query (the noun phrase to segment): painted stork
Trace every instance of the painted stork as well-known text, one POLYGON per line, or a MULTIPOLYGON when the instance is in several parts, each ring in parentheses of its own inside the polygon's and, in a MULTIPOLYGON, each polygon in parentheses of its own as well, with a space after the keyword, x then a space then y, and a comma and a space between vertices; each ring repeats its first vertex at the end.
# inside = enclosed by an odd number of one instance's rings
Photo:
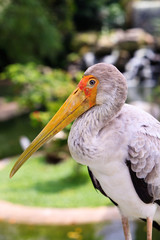
POLYGON ((25 161, 49 139, 71 122, 76 119, 71 129, 68 140, 69 148, 72 156, 77 162, 88 166, 88 170, 94 186, 98 190, 116 204, 120 211, 125 238, 127 240, 131 240, 128 219, 141 219, 147 221, 147 240, 152 240, 152 224, 160 231, 160 123, 149 114, 131 105, 125 103, 127 96, 127 85, 124 77, 114 65, 100 63, 92 66, 87 69, 77 87, 55 115, 19 158, 10 173, 11 178, 25 161))

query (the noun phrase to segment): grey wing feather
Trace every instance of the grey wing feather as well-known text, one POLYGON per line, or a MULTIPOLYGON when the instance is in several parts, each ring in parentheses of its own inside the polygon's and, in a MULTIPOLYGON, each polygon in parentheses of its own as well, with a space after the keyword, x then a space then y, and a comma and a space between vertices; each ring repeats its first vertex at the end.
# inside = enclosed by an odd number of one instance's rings
POLYGON ((131 170, 136 173, 136 177, 140 179, 143 179, 147 185, 149 195, 153 197, 153 201, 159 200, 160 198, 160 125, 158 121, 151 127, 146 125, 142 125, 140 129, 134 136, 131 142, 128 147, 128 160, 130 161, 131 165, 131 170))

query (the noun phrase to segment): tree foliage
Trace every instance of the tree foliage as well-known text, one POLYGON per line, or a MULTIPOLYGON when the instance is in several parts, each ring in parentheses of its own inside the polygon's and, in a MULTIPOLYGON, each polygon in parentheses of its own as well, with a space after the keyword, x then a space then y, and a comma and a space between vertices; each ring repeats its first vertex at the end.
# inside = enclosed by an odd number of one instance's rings
MULTIPOLYGON (((7 63, 13 63, 17 62, 24 63, 32 61, 39 62, 43 62, 53 65, 57 60, 57 56, 64 51, 64 46, 63 42, 65 33, 72 30, 72 24, 71 17, 64 13, 64 11, 60 11, 60 9, 65 9, 65 4, 64 2, 63 8, 59 8, 59 12, 57 12, 57 7, 54 11, 54 5, 59 1, 52 1, 53 5, 53 9, 49 9, 49 5, 40 0, 29 0, 25 1, 21 0, 10 0, 6 5, 5 0, 1 0, 0 23, 0 51, 2 57, 0 63, 1 67, 7 63), (60 20, 58 21, 59 16, 61 16, 60 20), (65 22, 62 22, 64 18, 65 22)), ((66 5, 69 5, 70 1, 66 1, 66 5)), ((69 8, 67 13, 70 13, 69 8)))
POLYGON ((37 106, 46 106, 50 100, 56 101, 60 99, 62 102, 68 97, 69 93, 73 90, 75 85, 72 81, 72 77, 64 71, 56 69, 52 70, 51 68, 40 65, 36 65, 36 64, 31 62, 26 64, 13 64, 6 67, 5 71, 0 74, 0 80, 10 79, 12 86, 12 100, 17 100, 21 104, 30 108, 31 110, 37 108, 37 106))
POLYGON ((116 27, 117 25, 121 27, 124 22, 124 13, 122 9, 124 5, 123 4, 124 1, 129 1, 127 0, 122 0, 118 2, 115 0, 98 0, 100 1, 94 0, 87 0, 89 1, 81 0, 75 0, 76 11, 75 12, 74 19, 76 28, 78 31, 95 30, 102 30, 103 27, 112 28, 116 27))
POLYGON ((70 0, 26 0, 28 1, 20 0, 0 0, 0 56, 1 54, 0 63, 0 69, 2 70, 6 65, 19 62, 20 63, 25 63, 33 61, 37 63, 42 63, 46 65, 63 67, 65 64, 67 54, 72 51, 70 44, 76 28, 77 31, 102 30, 104 26, 108 28, 117 26, 119 27, 123 24, 124 16, 124 11, 122 11, 123 6, 122 3, 129 0, 122 0, 118 3, 114 0, 70 0))
POLYGON ((72 77, 67 72, 57 69, 52 70, 51 68, 34 64, 36 63, 29 63, 25 64, 13 64, 6 67, 4 72, 0 73, 0 80, 2 81, 8 78, 11 82, 12 87, 12 91, 7 98, 12 101, 17 101, 21 106, 26 107, 31 111, 35 111, 31 116, 32 120, 36 123, 41 123, 39 124, 45 125, 50 118, 54 115, 76 86, 76 81, 72 82, 72 77), (40 112, 35 110, 42 108, 42 106, 45 111, 40 112))

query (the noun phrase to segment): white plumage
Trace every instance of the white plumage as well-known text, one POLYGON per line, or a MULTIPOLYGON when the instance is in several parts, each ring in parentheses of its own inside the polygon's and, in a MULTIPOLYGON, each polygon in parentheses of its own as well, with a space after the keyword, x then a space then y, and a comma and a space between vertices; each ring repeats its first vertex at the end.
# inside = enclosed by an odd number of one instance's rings
POLYGON ((134 187, 126 162, 127 160, 131 162, 131 169, 136 172, 137 178, 145 179, 147 183, 151 183, 155 188, 156 192, 153 192, 153 201, 160 198, 160 193, 156 191, 159 190, 160 182, 160 154, 158 142, 160 141, 160 137, 158 131, 155 130, 160 128, 160 123, 147 113, 131 105, 125 104, 119 113, 108 124, 107 119, 105 125, 99 129, 96 127, 97 133, 94 129, 95 125, 87 121, 87 117, 90 118, 90 111, 92 112, 94 108, 76 120, 73 125, 68 140, 69 148, 72 155, 75 160, 80 163, 88 166, 97 180, 99 181, 102 188, 107 195, 118 204, 120 210, 124 216, 132 218, 144 218, 151 217, 157 221, 160 223, 160 215, 155 217, 156 210, 160 209, 157 204, 149 203, 151 204, 145 204, 139 197, 134 187), (86 123, 86 122, 88 122, 88 127, 86 123))

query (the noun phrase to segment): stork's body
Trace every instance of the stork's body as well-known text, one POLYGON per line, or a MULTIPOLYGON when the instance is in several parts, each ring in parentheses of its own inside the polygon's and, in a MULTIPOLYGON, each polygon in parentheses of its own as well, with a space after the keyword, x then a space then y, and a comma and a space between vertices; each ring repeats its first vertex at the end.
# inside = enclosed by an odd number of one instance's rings
MULTIPOLYGON (((93 175, 99 182, 105 194, 115 202, 118 206, 122 215, 134 219, 138 219, 140 218, 145 219, 149 217, 160 223, 160 208, 157 203, 153 204, 153 200, 146 204, 144 201, 148 201, 147 197, 149 193, 147 189, 143 189, 142 183, 138 182, 138 176, 137 179, 137 186, 133 180, 130 173, 128 163, 131 157, 129 153, 130 151, 130 147, 137 144, 141 149, 142 158, 148 150, 148 156, 156 153, 152 146, 141 146, 141 142, 137 142, 136 135, 141 134, 146 138, 151 136, 160 141, 160 134, 157 130, 160 126, 159 122, 150 115, 143 111, 133 106, 125 104, 115 117, 108 123, 106 115, 106 122, 101 123, 100 120, 92 118, 92 120, 88 121, 86 120, 95 114, 89 112, 85 113, 74 122, 69 137, 69 148, 72 155, 75 160, 80 163, 88 166, 93 175), (142 195, 138 196, 137 189, 141 188, 142 195), (95 126, 97 121, 99 127, 95 126)), ((143 169, 147 163, 143 159, 140 168, 143 169)), ((92 111, 96 111, 96 107, 92 107, 92 111)), ((153 170, 148 168, 148 174, 153 170)), ((154 162, 152 163, 154 168, 154 162)))
POLYGON ((93 66, 87 69, 76 90, 70 96, 56 114, 26 150, 22 154, 16 163, 11 172, 10 176, 13 176, 23 163, 39 148, 48 140, 72 121, 77 118, 72 127, 68 141, 71 154, 76 161, 87 166, 94 186, 111 199, 118 207, 121 213, 125 237, 126 240, 132 240, 129 229, 128 218, 139 218, 147 220, 147 240, 152 240, 152 220, 156 226, 160 231, 160 133, 160 123, 149 114, 133 106, 125 104, 127 96, 127 90, 126 81, 123 75, 113 66, 108 64, 100 63, 93 66))

